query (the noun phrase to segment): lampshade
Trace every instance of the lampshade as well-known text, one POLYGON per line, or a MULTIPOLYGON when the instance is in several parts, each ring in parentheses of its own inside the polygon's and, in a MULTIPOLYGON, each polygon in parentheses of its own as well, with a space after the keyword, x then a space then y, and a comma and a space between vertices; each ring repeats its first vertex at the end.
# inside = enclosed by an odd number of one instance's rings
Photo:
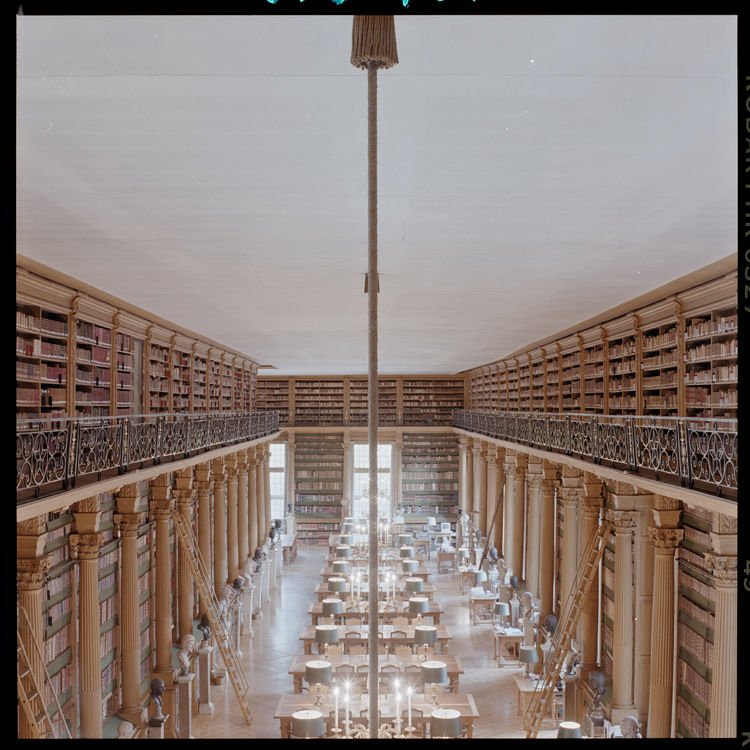
POLYGON ((400 557, 405 558, 410 558, 415 556, 415 548, 411 546, 402 546, 400 549, 400 557))
POLYGON ((412 541, 412 534, 399 534, 397 537, 397 544, 400 546, 404 546, 411 545, 412 541))
POLYGON ((494 606, 494 615, 508 616, 510 613, 509 603, 505 602, 496 602, 494 606))
POLYGON ((536 647, 532 646, 520 646, 519 660, 520 662, 529 664, 538 662, 538 656, 537 652, 536 647))
POLYGON ((421 663, 421 682, 428 684, 439 684, 447 681, 447 666, 444 662, 436 661, 426 661, 421 663))
POLYGON ((343 602, 339 599, 324 599, 322 603, 322 613, 325 615, 338 615, 343 613, 343 602))
POLYGON ((578 723, 570 721, 564 721, 560 723, 558 730, 557 738, 582 738, 581 726, 578 723))
POLYGON ((346 579, 338 577, 333 577, 328 580, 328 588, 330 592, 343 592, 347 591, 347 583, 346 579))
POLYGON ((457 557, 460 559, 464 559, 469 558, 469 550, 464 548, 461 548, 457 550, 457 557))
POLYGON ((433 517, 428 517, 426 521, 426 525, 430 526, 434 526, 437 525, 436 519, 433 517))
POLYGON ((411 578, 406 578, 404 584, 404 591, 419 592, 423 591, 424 587, 424 583, 422 578, 415 577, 411 578))
POLYGON ((419 562, 415 560, 410 560, 406 559, 402 561, 402 569, 404 573, 416 573, 419 567, 419 562))
POLYGON ((344 523, 347 524, 349 523, 354 524, 358 523, 359 521, 357 518, 353 517, 345 517, 344 519, 344 523))
POLYGON ((345 560, 335 560, 332 564, 332 569, 334 573, 339 574, 348 574, 350 571, 349 562, 345 560))
POLYGON ((348 546, 337 546, 336 549, 336 556, 342 558, 352 557, 352 548, 348 546))
POLYGON ((448 537, 441 535, 440 535, 436 537, 436 544, 440 545, 444 545, 449 543, 449 541, 448 537))
POLYGON ((341 545, 350 545, 354 544, 354 535, 349 533, 341 535, 339 540, 341 545))
POLYGON ((317 625, 315 631, 315 639, 317 643, 336 643, 339 641, 337 625, 317 625))
POLYGON ((417 626, 415 629, 415 643, 420 644, 433 644, 437 642, 437 628, 434 626, 417 626))
POLYGON ((430 736, 433 738, 454 738, 462 735, 461 716, 459 711, 452 709, 437 709, 431 713, 430 722, 430 736))
POLYGON ((345 523, 342 525, 341 532, 343 534, 353 534, 355 531, 355 523, 345 523))
POLYGON ((329 684, 333 679, 332 666, 330 662, 321 660, 307 662, 305 666, 305 680, 311 684, 329 684))
POLYGON ((325 733, 323 715, 321 712, 313 710, 302 710, 292 714, 292 736, 299 738, 308 738, 319 737, 325 733))
POLYGON ((424 613, 429 612, 429 607, 430 601, 425 597, 415 597, 409 599, 409 613, 424 613))
POLYGON ((473 577, 474 583, 481 583, 487 580, 487 574, 482 570, 478 570, 473 573, 473 577))

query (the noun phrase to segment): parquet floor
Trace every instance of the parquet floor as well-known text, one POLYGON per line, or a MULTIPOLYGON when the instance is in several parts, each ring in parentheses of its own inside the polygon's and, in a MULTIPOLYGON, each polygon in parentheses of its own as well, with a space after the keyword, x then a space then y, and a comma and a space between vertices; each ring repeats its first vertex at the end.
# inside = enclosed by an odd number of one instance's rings
MULTIPOLYGON (((262 602, 263 619, 253 621, 254 635, 242 638, 243 665, 251 685, 250 705, 253 716, 252 725, 246 726, 229 681, 212 688, 211 699, 215 707, 213 717, 202 715, 193 717, 193 735, 199 739, 222 738, 279 738, 279 722, 272 717, 280 695, 293 692, 292 676, 287 673, 293 654, 303 653, 299 636, 303 626, 311 624, 307 609, 314 597, 313 591, 328 548, 303 546, 299 550, 294 564, 284 567, 276 589, 271 589, 271 601, 262 602)), ((449 626, 454 637, 449 650, 460 657, 465 671, 460 680, 460 692, 473 694, 480 716, 474 724, 474 738, 525 738, 521 716, 516 715, 516 688, 513 676, 521 672, 517 667, 498 668, 493 658, 493 642, 490 625, 471 625, 469 620, 468 597, 459 593, 459 578, 448 573, 436 574, 435 555, 428 563, 431 579, 438 587, 437 599, 442 603, 446 614, 440 620, 449 626)), ((553 738, 557 734, 551 719, 545 719, 538 738, 553 738)))

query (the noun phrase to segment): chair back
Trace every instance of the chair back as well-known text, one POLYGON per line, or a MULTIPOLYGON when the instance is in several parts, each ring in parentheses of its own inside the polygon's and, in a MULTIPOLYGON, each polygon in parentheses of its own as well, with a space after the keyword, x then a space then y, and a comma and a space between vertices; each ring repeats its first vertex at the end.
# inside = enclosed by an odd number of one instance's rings
POLYGON ((344 624, 345 625, 352 625, 356 626, 360 624, 361 622, 359 618, 346 618, 344 624))
POLYGON ((329 656, 340 656, 344 653, 341 645, 330 645, 328 650, 329 656))
POLYGON ((349 664, 342 664, 335 667, 335 674, 344 676, 348 675, 352 675, 355 673, 355 669, 353 665, 349 664))
POLYGON ((407 646, 396 646, 394 650, 395 655, 412 655, 413 653, 411 647, 407 646))
POLYGON ((369 652, 366 646, 357 644, 359 645, 351 645, 349 649, 349 655, 365 655, 369 652))
POLYGON ((409 624, 409 619, 405 617, 395 617, 392 622, 394 627, 407 627, 409 624))

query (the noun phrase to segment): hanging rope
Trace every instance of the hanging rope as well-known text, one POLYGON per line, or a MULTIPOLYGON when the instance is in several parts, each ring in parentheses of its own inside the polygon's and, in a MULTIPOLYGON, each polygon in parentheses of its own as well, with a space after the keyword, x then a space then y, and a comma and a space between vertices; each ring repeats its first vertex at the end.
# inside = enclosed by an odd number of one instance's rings
POLYGON ((354 16, 352 39, 352 65, 367 70, 368 76, 368 395, 369 498, 369 621, 368 638, 369 644, 369 735, 372 740, 378 738, 378 651, 379 647, 378 628, 379 624, 378 559, 378 419, 377 296, 379 289, 377 266, 377 69, 390 67, 398 62, 396 50, 395 29, 393 16, 354 16))

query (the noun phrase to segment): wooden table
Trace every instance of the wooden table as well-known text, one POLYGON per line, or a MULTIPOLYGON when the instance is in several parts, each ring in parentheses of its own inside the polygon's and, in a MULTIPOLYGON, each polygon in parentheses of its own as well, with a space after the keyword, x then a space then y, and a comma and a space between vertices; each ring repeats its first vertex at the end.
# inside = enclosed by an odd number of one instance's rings
MULTIPOLYGON (((331 592, 329 591, 327 582, 315 584, 315 593, 320 601, 326 598, 341 598, 345 601, 349 597, 349 592, 331 592)), ((413 596, 422 596, 431 600, 436 591, 435 585, 431 582, 425 581, 423 591, 414 593, 413 596)), ((365 600, 369 599, 369 592, 367 588, 363 588, 361 592, 361 598, 365 600)), ((385 591, 379 591, 381 601, 385 597, 385 591)), ((403 590, 397 590, 397 594, 403 594, 403 590)))
MULTIPOLYGON (((352 557, 346 558, 339 558, 334 554, 329 554, 325 559, 328 568, 335 561, 346 561, 350 563, 350 568, 367 568, 369 565, 369 560, 365 558, 356 558, 352 557)), ((422 564, 425 562, 424 557, 420 555, 410 558, 402 558, 398 557, 392 558, 386 558, 379 561, 378 568, 387 568, 392 569, 396 568, 400 569, 402 562, 409 560, 414 560, 422 564)))
MULTIPOLYGON (((517 687, 517 715, 525 714, 530 700, 536 688, 537 682, 542 682, 539 680, 531 680, 527 679, 522 675, 514 675, 514 679, 517 687)), ((552 710, 552 704, 549 709, 552 710)))
MULTIPOLYGON (((403 573, 399 570, 399 578, 414 577, 420 577, 426 581, 430 573, 429 569, 421 565, 415 573, 403 573)), ((326 582, 330 577, 341 577, 341 574, 333 572, 332 567, 326 566, 325 568, 321 569, 320 574, 326 582)))
MULTIPOLYGON (((446 664, 450 685, 454 693, 459 691, 459 675, 465 674, 459 656, 445 654, 436 656, 428 655, 427 660, 436 659, 446 664)), ((383 666, 399 666, 402 673, 407 665, 420 665, 424 660, 423 654, 409 656, 395 655, 379 656, 378 663, 380 672, 383 666)), ((292 660, 289 672, 293 677, 295 693, 300 693, 305 672, 305 664, 311 660, 309 655, 295 655, 292 660)), ((330 655, 329 660, 332 665, 334 672, 337 667, 343 665, 352 665, 356 668, 362 665, 368 664, 369 655, 350 655, 336 656, 330 655)))
MULTIPOLYGON (((405 617, 411 620, 418 618, 416 613, 409 612, 408 606, 408 602, 396 603, 396 609, 391 609, 379 612, 379 617, 383 620, 391 620, 397 617, 405 617)), ((442 607, 437 601, 430 601, 430 610, 422 615, 423 618, 432 618, 432 624, 436 625, 440 624, 440 616, 445 613, 442 607)), ((311 616, 313 626, 317 625, 319 618, 324 617, 321 602, 315 602, 310 604, 308 612, 311 616)), ((368 611, 357 611, 345 612, 335 617, 341 618, 358 618, 364 622, 369 621, 368 615, 368 611)))
MULTIPOLYGON (((429 539, 424 539, 420 540, 414 540, 411 545, 414 546, 417 551, 421 548, 424 550, 423 555, 426 554, 428 560, 431 559, 431 545, 429 539)), ((424 557, 421 558, 424 559, 424 557)))
POLYGON ((494 639, 494 649, 493 654, 494 658, 499 660, 498 667, 509 666, 517 666, 519 662, 517 654, 523 641, 523 634, 521 630, 516 628, 507 628, 499 632, 497 628, 493 633, 494 639), (514 649, 512 654, 510 650, 511 646, 514 649), (516 664, 509 664, 512 660, 516 664))
MULTIPOLYGON (((338 626, 339 645, 345 644, 352 645, 367 645, 369 640, 368 628, 364 626, 338 626), (356 633, 360 637, 351 637, 345 640, 346 633, 356 633)), ((406 646, 415 644, 414 625, 396 628, 392 625, 383 625, 378 630, 383 633, 380 639, 384 645, 390 646, 391 634, 393 630, 404 631, 406 646)), ((303 642, 305 654, 312 654, 312 645, 315 641, 315 627, 311 625, 303 628, 300 638, 303 642)), ((442 624, 436 626, 438 643, 442 646, 443 651, 447 650, 449 642, 453 637, 447 625, 442 624)), ((324 652, 321 644, 320 653, 324 652)))
POLYGON ((458 571, 460 574, 460 590, 463 594, 470 588, 472 587, 473 581, 473 575, 477 568, 467 568, 459 565, 458 571))
POLYGON ((291 564, 295 560, 297 553, 297 536, 295 532, 294 534, 282 534, 282 561, 286 564, 291 564))
MULTIPOLYGON (((321 705, 315 708, 314 704, 317 696, 311 696, 304 694, 281 695, 273 718, 280 720, 280 733, 282 739, 291 738, 292 715, 297 711, 314 708, 322 713, 327 735, 334 721, 334 699, 332 695, 322 696, 321 705)), ((437 708, 448 708, 460 711, 462 724, 469 739, 473 736, 473 722, 479 715, 473 696, 469 694, 444 693, 436 696, 437 708)), ((424 710, 424 715, 413 713, 413 720, 417 729, 429 722, 432 709, 430 708, 431 696, 415 695, 411 706, 424 710)), ((381 723, 391 723, 395 718, 395 708, 391 695, 381 708, 381 723)), ((344 716, 343 702, 339 700, 339 724, 341 727, 344 716)), ((401 706, 403 711, 406 706, 405 701, 401 706)), ((353 716, 356 725, 358 716, 353 716)))
POLYGON ((494 595, 479 597, 470 595, 469 600, 469 610, 472 623, 474 626, 478 622, 488 623, 492 624, 493 620, 495 599, 494 595), (478 609, 482 616, 490 615, 490 616, 478 621, 478 609))

